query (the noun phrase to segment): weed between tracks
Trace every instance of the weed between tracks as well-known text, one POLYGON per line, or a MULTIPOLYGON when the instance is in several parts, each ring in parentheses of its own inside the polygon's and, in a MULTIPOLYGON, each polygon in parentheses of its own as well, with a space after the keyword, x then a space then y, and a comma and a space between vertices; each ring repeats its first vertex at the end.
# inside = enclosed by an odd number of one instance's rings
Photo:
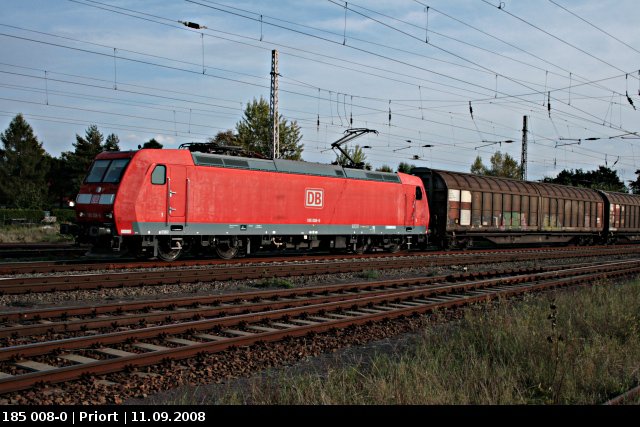
POLYGON ((640 281, 628 284, 568 290, 527 297, 516 303, 500 303, 491 308, 481 305, 464 309, 464 319, 429 328, 398 352, 375 353, 369 357, 351 357, 350 363, 312 368, 305 373, 290 374, 286 370, 245 381, 241 387, 231 383, 214 400, 218 403, 286 404, 589 404, 600 403, 627 390, 640 381, 640 281))
POLYGON ((259 288, 273 288, 290 289, 294 287, 294 286, 291 280, 280 278, 275 277, 271 278, 266 278, 261 280, 253 286, 259 288))
POLYGON ((381 273, 377 270, 364 270, 359 275, 360 278, 369 279, 379 279, 381 273))

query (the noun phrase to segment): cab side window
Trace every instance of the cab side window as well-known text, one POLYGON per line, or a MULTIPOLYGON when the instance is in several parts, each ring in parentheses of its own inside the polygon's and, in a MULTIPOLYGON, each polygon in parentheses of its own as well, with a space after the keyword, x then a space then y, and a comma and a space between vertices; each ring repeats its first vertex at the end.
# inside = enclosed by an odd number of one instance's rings
POLYGON ((157 165, 154 169, 151 176, 151 183, 155 185, 164 185, 166 182, 166 166, 164 165, 157 165))
POLYGON ((423 193, 421 187, 416 186, 416 200, 422 200, 423 196, 423 193))

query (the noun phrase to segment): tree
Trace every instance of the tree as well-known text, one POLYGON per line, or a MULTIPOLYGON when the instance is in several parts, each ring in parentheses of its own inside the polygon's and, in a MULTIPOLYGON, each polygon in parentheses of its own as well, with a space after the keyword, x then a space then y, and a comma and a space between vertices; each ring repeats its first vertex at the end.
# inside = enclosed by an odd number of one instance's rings
POLYGON ((477 156, 474 162, 471 167, 471 170, 470 170, 472 174, 481 175, 486 175, 488 174, 488 170, 485 165, 484 165, 480 156, 477 156))
POLYGON ((640 169, 639 169, 635 172, 637 176, 636 180, 631 182, 629 186, 633 193, 634 194, 640 194, 640 169))
POLYGON ((51 163, 47 177, 47 181, 49 184, 49 202, 53 205, 60 207, 64 207, 66 204, 66 199, 71 199, 74 195, 74 188, 73 177, 69 167, 67 159, 64 154, 59 158, 52 158, 51 163))
POLYGON ((521 168, 517 161, 508 154, 502 154, 499 150, 492 155, 490 162, 492 167, 488 168, 484 165, 480 156, 477 156, 471 167, 471 173, 479 175, 502 177, 516 179, 521 179, 521 168))
MULTIPOLYGON (((256 152, 268 158, 273 158, 272 127, 269 112, 269 106, 266 100, 261 97, 259 101, 255 99, 248 104, 244 112, 244 118, 236 126, 238 144, 243 147, 248 151, 256 152)), ((280 140, 280 157, 285 159, 300 160, 303 149, 303 144, 300 144, 301 137, 301 131, 296 121, 288 122, 279 114, 278 120, 280 140)))
POLYGON ((146 142, 140 147, 139 145, 139 148, 146 149, 162 149, 163 145, 158 142, 154 137, 147 142, 146 142))
POLYGON ((360 165, 369 170, 372 168, 365 162, 366 158, 363 148, 356 144, 354 148, 347 148, 345 150, 351 159, 347 158, 343 153, 340 153, 337 158, 335 164, 338 164, 342 166, 356 166, 360 165), (354 165, 352 165, 351 160, 353 160, 354 165))
MULTIPOLYGON (((233 133, 233 130, 229 130, 223 131, 218 132, 214 138, 210 138, 207 142, 215 143, 224 146, 234 146, 238 145, 239 141, 238 140, 238 136, 233 133)), ((271 158, 271 155, 267 156, 271 158)))
POLYGON ((410 173, 410 171, 418 166, 404 162, 401 162, 398 166, 397 172, 406 173, 410 173))
POLYGON ((44 207, 46 202, 47 186, 46 177, 49 167, 50 159, 35 135, 32 128, 19 113, 11 122, 8 127, 0 136, 3 146, 0 152, 0 204, 14 206, 18 208, 27 208, 36 209, 44 207))
POLYGON ((499 150, 490 158, 491 168, 489 171, 489 175, 493 176, 511 178, 516 179, 520 179, 521 175, 521 168, 516 160, 508 154, 502 154, 499 150))
POLYGON ((65 190, 69 192, 62 197, 74 198, 77 193, 89 167, 97 155, 105 149, 102 143, 104 137, 99 131, 96 125, 90 125, 86 130, 84 138, 77 134, 73 152, 62 152, 61 159, 65 165, 66 172, 68 183, 65 190))
POLYGON ((617 172, 605 166, 600 166, 595 170, 586 172, 581 169, 571 170, 564 170, 559 173, 557 177, 553 178, 548 177, 544 178, 544 182, 551 183, 596 189, 607 191, 622 192, 627 192, 628 190, 618 176, 617 172))
POLYGON ((106 151, 120 151, 119 144, 119 140, 118 136, 112 133, 107 137, 103 148, 105 152, 106 151))
POLYGON ((385 164, 378 168, 376 168, 376 171, 385 172, 393 172, 393 169, 389 166, 385 164))

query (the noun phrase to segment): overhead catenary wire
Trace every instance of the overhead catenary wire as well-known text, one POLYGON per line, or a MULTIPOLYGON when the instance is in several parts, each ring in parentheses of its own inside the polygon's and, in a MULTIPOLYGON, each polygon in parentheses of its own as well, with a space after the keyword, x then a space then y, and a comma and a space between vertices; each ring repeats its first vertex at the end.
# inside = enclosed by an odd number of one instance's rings
POLYGON ((381 111, 381 110, 380 109, 380 111, 381 111))
MULTIPOLYGON (((241 9, 229 6, 224 6, 226 7, 238 10, 245 11, 244 9, 241 9)), ((94 0, 83 0, 86 1, 90 1, 93 3, 101 3, 94 0)), ((336 66, 340 67, 341 66, 334 64, 329 64, 332 66, 336 66)), ((440 85, 449 86, 451 86, 441 83, 439 83, 440 85)), ((68 1, 78 2, 78 0, 70 0, 68 1)), ((362 64, 358 64, 364 67, 368 65, 362 64)), ((284 22, 290 22, 292 21, 281 20, 284 22)), ((342 58, 341 61, 349 62, 351 61, 346 61, 342 58)), ((321 55, 325 57, 329 57, 331 56, 325 55, 321 55)), ((589 83, 595 84, 598 82, 590 82, 589 83)), ((389 78, 390 77, 386 77, 387 79, 394 80, 389 78)), ((253 12, 248 12, 247 10, 247 13, 255 13, 253 12)), ((305 58, 306 60, 310 60, 309 58, 305 58)), ((361 70, 357 71, 360 72, 364 72, 361 70)), ((129 11, 131 10, 129 9, 124 9, 129 11)), ((390 70, 383 70, 387 72, 390 70)), ((239 36, 240 37, 239 35, 235 34, 235 36, 239 36)), ((318 55, 318 54, 314 52, 314 54, 318 55)), ((284 45, 278 45, 281 46, 286 46, 284 45)), ((135 17, 137 16, 129 15, 135 17)), ((231 34, 227 32, 226 34, 231 34)), ((380 77, 385 78, 385 77, 380 76, 380 77)), ((218 3, 213 3, 216 4, 220 4, 218 3)), ((155 15, 150 15, 153 16, 157 16, 155 15)), ((138 12, 136 13, 140 13, 142 12, 138 12)), ((412 83, 408 83, 406 84, 410 84, 412 83)), ((504 96, 508 96, 510 95, 506 95, 504 96)), ((80 3, 83 4, 85 3, 80 3)), ((273 18, 276 19, 278 18, 273 18)), ((154 22, 156 21, 151 21, 154 22)), ((308 26, 303 26, 306 27, 308 26)), ((233 41, 236 42, 238 41, 233 41)))
MULTIPOLYGON (((563 72, 561 73, 551 72, 551 73, 564 78, 571 71, 561 66, 555 61, 550 61, 540 56, 502 38, 481 29, 449 14, 439 9, 430 6, 431 9, 440 14, 454 21, 459 23, 501 43, 540 61, 563 72)), ((578 74, 574 72, 575 77, 579 79, 588 80, 578 74)), ((413 1, 423 6, 427 5, 419 0, 413 0, 413 1)), ((546 75, 548 75, 549 71, 546 67, 544 70, 546 75)), ((612 90, 611 89, 602 87, 602 89, 612 90)), ((546 94, 546 88, 544 92, 546 94)))
POLYGON ((570 14, 592 27, 629 48, 637 53, 640 53, 640 51, 617 37, 608 32, 585 19, 574 12, 561 5, 553 0, 547 0, 551 3, 555 5, 570 14))
MULTIPOLYGON (((214 6, 203 4, 199 2, 191 0, 185 0, 191 3, 197 4, 228 13, 248 19, 254 19, 249 16, 244 15, 219 8, 214 6)), ((334 41, 314 35, 302 32, 298 30, 293 29, 281 26, 281 25, 271 23, 269 24, 277 27, 304 34, 311 37, 315 37, 328 42, 335 43, 334 41)), ((587 114, 584 110, 579 110, 587 114)), ((366 49, 365 52, 370 53, 366 49)), ((386 55, 382 57, 387 58, 386 55)), ((362 50, 361 48, 357 50, 362 50)), ((591 116, 595 118, 592 114, 591 116)), ((497 89, 496 92, 497 95, 497 89)), ((236 9, 238 8, 233 8, 236 9)))
MULTIPOLYGON (((417 40, 419 40, 418 38, 404 31, 394 27, 381 21, 356 11, 355 12, 384 26, 406 35, 417 40)), ((461 56, 449 51, 449 50, 441 48, 430 43, 429 46, 434 46, 438 49, 469 62, 473 64, 477 65, 488 71, 492 71, 491 69, 482 66, 473 61, 466 59, 461 56)), ((497 98, 498 90, 498 76, 501 76, 505 78, 510 81, 518 83, 517 81, 503 74, 495 72, 496 80, 496 84, 495 95, 497 98)), ((591 116, 595 118, 596 116, 590 114, 583 110, 579 109, 578 110, 591 116)), ((529 89, 532 89, 525 84, 519 83, 523 86, 529 89)), ((333 3, 335 3, 334 0, 327 0, 333 3)), ((193 0, 187 0, 185 1, 193 2, 193 0)), ((570 107, 570 99, 568 104, 570 107)), ((623 72, 625 71, 618 69, 623 72)))
MULTIPOLYGON (((435 97, 429 96, 424 99, 421 93, 418 93, 418 99, 413 106, 414 108, 413 113, 408 104, 404 109, 402 103, 392 99, 391 106, 393 107, 394 119, 392 125, 391 131, 398 131, 393 133, 411 132, 415 131, 418 132, 425 129, 415 122, 410 122, 407 120, 416 119, 421 121, 424 114, 428 114, 429 118, 434 118, 435 109, 439 108, 446 109, 443 105, 452 100, 442 100, 445 102, 440 102, 436 101, 436 98, 442 98, 437 93, 435 97), (406 119, 404 122, 399 119, 406 119), (420 102, 420 106, 416 105, 420 102)), ((321 94, 321 90, 331 90, 335 93, 342 93, 343 95, 342 99, 337 96, 336 103, 336 107, 338 115, 342 119, 342 113, 345 117, 343 120, 346 120, 347 116, 345 100, 347 95, 357 98, 357 102, 351 103, 351 108, 354 109, 350 115, 349 122, 351 122, 352 117, 361 117, 366 121, 366 115, 372 115, 373 117, 380 118, 381 112, 367 107, 377 107, 376 102, 384 102, 367 98, 368 93, 350 93, 342 88, 337 86, 335 87, 328 87, 322 88, 323 85, 319 84, 316 82, 303 82, 304 79, 297 78, 295 79, 291 79, 291 83, 295 82, 300 83, 300 87, 304 87, 305 83, 308 90, 313 92, 313 97, 309 97, 310 99, 315 98, 318 103, 321 94), (342 107, 338 104, 341 102, 343 103, 342 107), (342 112, 339 111, 341 107, 342 112)), ((476 96, 470 96, 469 93, 464 94, 462 90, 454 95, 459 98, 457 102, 461 105, 466 104, 471 100, 473 103, 474 108, 479 109, 473 112, 477 114, 478 125, 483 119, 483 105, 499 107, 498 103, 502 103, 506 106, 513 105, 512 111, 516 112, 519 110, 521 111, 526 108, 531 108, 522 103, 522 100, 514 99, 508 96, 514 92, 508 89, 508 86, 503 86, 503 81, 500 79, 500 89, 504 89, 507 93, 503 94, 504 98, 499 97, 494 99, 495 103, 488 102, 485 104, 476 100, 476 96)), ((463 117, 459 115, 460 110, 453 111, 453 116, 457 119, 449 125, 456 125, 463 124, 460 128, 462 132, 456 132, 457 136, 463 136, 459 139, 450 139, 453 137, 449 135, 449 139, 453 141, 460 141, 460 139, 464 139, 469 135, 464 132, 469 132, 469 130, 473 130, 477 131, 475 120, 472 127, 468 120, 469 116, 467 112, 467 119, 463 121, 463 117)), ((559 99, 557 102, 553 102, 553 116, 557 119, 561 117, 569 118, 571 116, 565 115, 559 99)), ((576 89, 579 82, 577 77, 570 86, 571 88, 571 104, 578 103, 579 98, 576 89)), ((556 89, 559 85, 551 83, 548 89, 552 96, 557 96, 561 99, 566 98, 566 93, 561 94, 557 93, 556 89)), ((114 78, 112 83, 116 81, 119 89, 121 86, 120 75, 122 69, 119 58, 117 58, 117 78, 114 78)), ((318 127, 317 120, 323 119, 322 118, 324 111, 316 111, 312 122, 314 126, 318 127)), ((399 74, 388 73, 385 78, 400 80, 399 74)), ((424 88, 423 84, 407 81, 407 83, 411 83, 413 86, 415 95, 415 85, 419 86, 419 92, 424 88)), ((534 87, 539 90, 538 93, 545 93, 548 91, 543 89, 541 84, 534 87)), ((308 52, 309 54, 307 60, 318 60, 319 56, 311 57, 312 53, 308 52)), ((305 108, 299 108, 299 110, 303 111, 302 116, 310 115, 311 111, 304 112, 305 108)), ((592 99, 602 102, 606 102, 600 97, 594 95, 592 99)), ((597 113, 598 118, 597 122, 601 123, 602 117, 602 113, 597 113)), ((443 89, 444 85, 436 88, 428 89, 430 95, 432 94, 431 90, 436 89, 443 89)), ((45 86, 45 93, 48 82, 48 78, 44 80, 42 80, 45 86)), ((199 38, 206 37, 210 37, 211 33, 205 35, 199 34, 199 38)), ((407 67, 396 67, 396 70, 402 71, 407 67)), ((352 31, 351 22, 349 22, 349 33, 351 34, 352 31)), ((616 107, 621 106, 618 99, 616 99, 616 107)), ((585 92, 585 96, 584 99, 588 99, 588 92, 585 92)), ((583 120, 584 117, 576 117, 576 120, 583 120)), ((538 97, 537 101, 537 105, 540 106, 540 100, 538 97)), ((442 81, 434 82, 434 84, 444 83, 442 81)), ((586 124, 588 126, 594 127, 596 123, 592 123, 593 126, 586 124)), ((49 65, 41 67, 44 68, 49 68, 49 65)), ((304 93, 306 89, 298 92, 304 93)), ((234 100, 235 102, 239 104, 239 100, 234 100)), ((587 111, 592 112, 592 109, 587 109, 587 111)), ((352 5, 350 1, 349 5, 350 9, 352 5)), ((469 80, 473 82, 475 77, 469 80)), ((207 32, 217 31, 214 29, 207 32)), ((332 64, 331 66, 340 65, 338 64, 332 64)), ((337 131, 334 127, 332 132, 337 131)), ((308 108, 305 110, 312 110, 312 108, 308 108)), ((486 125, 482 125, 483 130, 486 125)), ((267 34, 270 39, 269 31, 267 34)), ((382 107, 378 110, 384 110, 382 107)), ((616 108, 616 113, 618 112, 618 108, 616 108)), ((386 80, 390 82, 394 80, 386 80)), ((434 122, 428 122, 431 123, 438 124, 434 122)), ((252 39, 257 39, 257 36, 252 39)), ((348 39, 351 40, 351 35, 348 39)), ((326 62, 329 62, 328 57, 326 62)), ((455 99, 452 94, 452 99, 455 99)), ((479 95, 477 98, 482 98, 479 95)), ((369 98, 376 98, 374 96, 369 98)), ((379 74, 382 76, 382 72, 379 74)), ((486 126, 489 128, 492 126, 486 126)), ((497 133, 501 133, 499 130, 497 133)), ((536 110, 540 111, 541 109, 536 110)), ((580 114, 574 111, 575 113, 580 114)))
POLYGON ((480 0, 484 3, 493 7, 526 24, 566 45, 567 45, 600 62, 619 71, 624 73, 625 71, 620 68, 597 56, 567 41, 566 40, 551 33, 534 24, 533 24, 522 18, 508 11, 504 8, 495 7, 495 6, 487 0, 480 0))

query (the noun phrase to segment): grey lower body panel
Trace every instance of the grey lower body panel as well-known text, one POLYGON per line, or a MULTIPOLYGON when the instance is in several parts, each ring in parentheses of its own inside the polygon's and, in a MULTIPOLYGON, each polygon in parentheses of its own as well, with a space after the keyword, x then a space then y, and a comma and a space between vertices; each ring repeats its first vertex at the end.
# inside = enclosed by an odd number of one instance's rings
POLYGON ((293 236, 302 236, 357 235, 424 235, 428 232, 426 226, 369 225, 321 225, 287 224, 222 224, 200 223, 168 223, 133 223, 133 227, 130 233, 120 230, 122 237, 134 235, 143 236, 216 236, 232 235, 243 236, 282 236, 286 235, 293 236))

